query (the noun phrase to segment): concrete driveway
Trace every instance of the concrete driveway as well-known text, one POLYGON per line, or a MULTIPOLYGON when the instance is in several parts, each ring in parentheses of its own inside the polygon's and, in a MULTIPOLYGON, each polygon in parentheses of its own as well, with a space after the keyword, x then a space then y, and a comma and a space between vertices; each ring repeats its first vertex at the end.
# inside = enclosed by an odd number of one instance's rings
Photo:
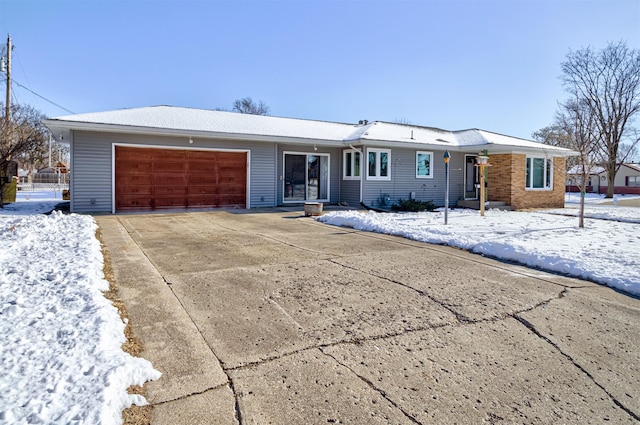
POLYGON ((498 262, 452 248, 425 244, 394 237, 329 226, 291 212, 233 214, 226 211, 180 214, 96 216, 112 260, 117 283, 135 330, 146 346, 144 354, 163 375, 161 380, 147 384, 149 401, 154 405, 154 424, 426 424, 529 423, 534 424, 637 423, 640 419, 640 301, 594 284, 498 262))

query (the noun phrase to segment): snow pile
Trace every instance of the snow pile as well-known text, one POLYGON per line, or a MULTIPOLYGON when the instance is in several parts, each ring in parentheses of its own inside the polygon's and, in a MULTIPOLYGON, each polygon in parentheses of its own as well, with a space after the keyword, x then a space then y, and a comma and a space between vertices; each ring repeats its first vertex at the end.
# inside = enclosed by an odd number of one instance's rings
POLYGON ((482 218, 477 210, 449 210, 448 225, 444 225, 444 212, 401 214, 349 211, 327 213, 317 219, 322 222, 367 231, 396 235, 419 241, 454 246, 476 253, 593 281, 640 296, 640 270, 637 253, 640 246, 640 226, 634 223, 640 223, 640 208, 599 207, 601 217, 616 217, 617 221, 587 219, 584 229, 578 228, 578 218, 539 212, 513 212, 488 210, 482 218))
POLYGON ((0 424, 34 423, 85 424, 122 424, 121 411, 132 404, 145 405, 146 401, 140 396, 127 394, 126 388, 161 377, 147 360, 130 356, 120 349, 124 340, 124 325, 116 310, 101 292, 109 288, 102 271, 103 260, 99 241, 95 238, 96 222, 90 217, 55 212, 49 216, 31 214, 53 203, 40 200, 27 204, 15 203, 7 206, 7 211, 0 210, 0 305, 0 424))

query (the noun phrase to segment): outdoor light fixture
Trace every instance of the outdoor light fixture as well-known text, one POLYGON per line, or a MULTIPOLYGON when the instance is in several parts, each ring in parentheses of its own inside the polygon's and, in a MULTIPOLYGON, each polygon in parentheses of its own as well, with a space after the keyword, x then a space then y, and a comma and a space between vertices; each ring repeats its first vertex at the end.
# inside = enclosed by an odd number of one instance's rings
POLYGON ((445 195, 445 205, 444 224, 447 225, 448 223, 448 217, 449 195, 449 166, 450 154, 448 150, 446 150, 443 157, 445 164, 445 178, 446 182, 445 195))
POLYGON ((193 144, 193 140, 192 137, 189 137, 189 141, 188 142, 189 144, 193 144))

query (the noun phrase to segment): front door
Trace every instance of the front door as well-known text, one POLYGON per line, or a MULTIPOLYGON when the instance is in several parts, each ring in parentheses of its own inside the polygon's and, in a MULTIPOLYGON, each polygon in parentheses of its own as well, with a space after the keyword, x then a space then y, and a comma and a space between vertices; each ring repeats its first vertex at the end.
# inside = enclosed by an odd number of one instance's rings
POLYGON ((284 153, 284 187, 283 198, 284 202, 323 201, 329 201, 329 154, 284 153))
POLYGON ((477 186, 478 182, 478 168, 479 167, 475 166, 476 162, 476 155, 465 155, 465 199, 467 200, 478 199, 478 190, 477 186))

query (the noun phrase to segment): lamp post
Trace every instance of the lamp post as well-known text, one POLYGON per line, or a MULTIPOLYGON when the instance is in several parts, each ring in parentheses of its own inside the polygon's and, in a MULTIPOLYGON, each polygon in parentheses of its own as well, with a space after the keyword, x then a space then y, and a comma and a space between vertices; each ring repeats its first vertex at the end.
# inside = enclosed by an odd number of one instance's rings
POLYGON ((449 195, 449 167, 450 153, 446 150, 443 157, 445 164, 445 178, 446 182, 445 193, 445 203, 444 224, 447 225, 448 223, 448 217, 449 195))

